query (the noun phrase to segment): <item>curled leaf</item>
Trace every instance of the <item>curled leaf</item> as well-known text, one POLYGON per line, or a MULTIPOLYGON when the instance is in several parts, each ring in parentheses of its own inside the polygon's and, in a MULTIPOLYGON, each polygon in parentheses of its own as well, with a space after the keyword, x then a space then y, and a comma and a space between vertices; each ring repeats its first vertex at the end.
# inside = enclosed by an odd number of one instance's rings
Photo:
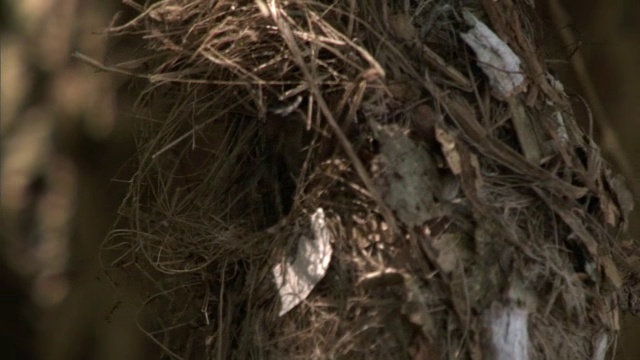
POLYGON ((327 226, 324 211, 319 207, 311 217, 312 237, 301 235, 299 239, 298 250, 293 263, 286 262, 277 264, 273 270, 274 277, 281 301, 280 317, 306 299, 315 286, 324 276, 327 270, 332 254, 331 242, 333 235, 327 226))
POLYGON ((521 61, 511 48, 488 27, 470 12, 466 11, 463 14, 465 21, 472 27, 468 32, 460 34, 461 38, 474 50, 478 59, 478 64, 489 79, 495 96, 501 99, 507 99, 525 90, 526 84, 525 78, 520 67, 521 61))

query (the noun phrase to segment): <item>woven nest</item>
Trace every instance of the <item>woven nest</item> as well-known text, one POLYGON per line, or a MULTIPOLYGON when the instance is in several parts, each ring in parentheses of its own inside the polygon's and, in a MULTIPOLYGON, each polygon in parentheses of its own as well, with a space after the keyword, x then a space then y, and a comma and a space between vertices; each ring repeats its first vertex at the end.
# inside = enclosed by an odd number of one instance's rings
POLYGON ((578 128, 562 84, 547 73, 538 42, 537 25, 527 2, 495 1, 472 2, 408 1, 384 5, 378 1, 242 1, 166 0, 143 6, 127 2, 139 13, 131 21, 108 30, 112 36, 138 37, 144 46, 137 59, 109 68, 146 82, 138 102, 138 156, 129 194, 121 209, 121 219, 104 246, 107 266, 145 275, 151 295, 144 306, 141 327, 174 358, 395 358, 466 358, 569 359, 602 358, 619 329, 619 309, 634 309, 635 255, 632 245, 617 239, 631 208, 631 195, 602 160, 597 146, 578 128), (294 263, 304 240, 321 237, 332 248, 310 293, 286 310, 273 269, 294 263), (514 53, 516 70, 497 69, 478 47, 489 30, 514 53))

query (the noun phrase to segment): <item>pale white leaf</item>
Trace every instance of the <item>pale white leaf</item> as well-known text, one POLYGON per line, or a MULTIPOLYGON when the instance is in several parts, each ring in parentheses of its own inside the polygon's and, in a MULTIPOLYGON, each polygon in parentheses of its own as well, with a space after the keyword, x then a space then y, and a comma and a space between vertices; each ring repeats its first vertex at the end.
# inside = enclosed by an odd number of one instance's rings
POLYGON ((311 225, 312 233, 311 237, 299 234, 297 254, 293 262, 286 261, 275 266, 273 272, 281 303, 280 317, 285 314, 301 302, 306 299, 315 286, 325 276, 332 254, 332 248, 331 244, 333 236, 326 223, 325 215, 322 208, 318 208, 311 218, 311 225))
POLYGON ((472 27, 467 33, 461 33, 462 39, 473 49, 477 56, 478 64, 489 79, 494 95, 501 99, 506 99, 515 95, 525 90, 526 86, 525 79, 520 67, 521 61, 511 48, 488 27, 468 11, 463 11, 464 20, 472 27))

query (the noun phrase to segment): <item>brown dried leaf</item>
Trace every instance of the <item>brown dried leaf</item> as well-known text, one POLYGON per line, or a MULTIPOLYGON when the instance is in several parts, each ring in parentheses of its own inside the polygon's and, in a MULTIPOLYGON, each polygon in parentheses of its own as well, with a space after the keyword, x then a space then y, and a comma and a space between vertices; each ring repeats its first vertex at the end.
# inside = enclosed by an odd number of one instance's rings
POLYGON ((420 92, 415 86, 411 86, 408 82, 399 82, 395 83, 392 83, 387 86, 388 89, 393 98, 401 102, 405 102, 407 103, 415 101, 419 98, 420 92))
POLYGON ((407 41, 413 40, 417 37, 417 33, 416 28, 412 25, 411 21, 411 17, 406 14, 401 14, 392 15, 389 19, 389 25, 392 31, 396 36, 402 40, 407 41))
POLYGON ((613 296, 596 299, 594 306, 594 311, 599 317, 601 322, 605 328, 616 331, 620 329, 620 325, 619 314, 620 312, 613 296))
POLYGON ((409 114, 410 122, 411 120, 412 129, 420 139, 426 143, 428 147, 437 146, 435 134, 435 125, 441 115, 437 114, 428 104, 421 104, 416 106, 415 106, 409 114))
POLYGON ((468 163, 473 170, 474 175, 474 184, 477 192, 480 193, 484 185, 484 181, 482 177, 480 165, 477 155, 473 153, 469 153, 469 161, 468 163))
POLYGON ((429 308, 423 295, 423 292, 417 280, 412 276, 408 274, 403 274, 404 281, 407 299, 403 306, 403 312, 409 319, 412 323, 420 327, 424 336, 428 339, 433 339, 435 336, 435 328, 433 320, 430 314, 429 308))
POLYGON ((451 293, 451 299, 453 307, 461 322, 461 324, 465 325, 469 323, 471 314, 470 313, 469 295, 468 293, 466 281, 464 274, 464 269, 460 268, 452 272, 451 276, 451 280, 449 284, 451 293))
POLYGON ((620 289, 623 284, 623 278, 613 260, 611 256, 601 256, 600 259, 600 263, 602 266, 605 275, 616 289, 620 289))
MULTIPOLYGON (((443 128, 437 125, 436 132, 436 136, 441 145, 441 148, 455 179, 458 183, 458 187, 462 186, 466 194, 474 203, 478 203, 478 194, 482 194, 482 190, 484 183, 477 155, 467 149, 463 143, 456 143, 456 139, 448 132, 443 128)), ((446 187, 443 184, 443 189, 446 187)))
POLYGON ((449 273, 456 269, 468 259, 471 255, 469 251, 464 248, 463 239, 464 235, 460 233, 444 233, 437 236, 432 239, 432 245, 438 254, 437 261, 439 266, 444 272, 449 273))
POLYGON ((437 140, 441 144, 441 148, 449 166, 449 167, 453 174, 458 175, 462 174, 462 168, 461 163, 460 156, 456 148, 455 142, 455 138, 444 129, 437 125, 435 131, 437 140))
POLYGON ((606 193, 602 193, 599 199, 600 199, 601 208, 604 214, 605 219, 606 223, 614 227, 618 225, 618 221, 620 217, 620 212, 618 208, 611 198, 606 193))
POLYGON ((611 185, 613 188, 620 209, 622 213, 621 215, 622 217, 623 227, 626 228, 629 213, 633 210, 634 206, 634 199, 633 194, 626 185, 623 177, 619 175, 615 175, 611 180, 611 185))

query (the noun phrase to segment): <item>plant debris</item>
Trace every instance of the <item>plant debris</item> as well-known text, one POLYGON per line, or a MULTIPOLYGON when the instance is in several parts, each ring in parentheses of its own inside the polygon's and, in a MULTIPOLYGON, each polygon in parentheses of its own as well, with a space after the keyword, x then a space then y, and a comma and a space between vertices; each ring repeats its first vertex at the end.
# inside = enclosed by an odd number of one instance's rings
POLYGON ((463 16, 468 25, 473 27, 467 32, 459 35, 475 52, 478 58, 477 62, 479 66, 488 77, 493 90, 493 95, 501 99, 508 99, 522 92, 526 89, 526 82, 520 66, 521 61, 506 43, 502 40, 488 27, 468 11, 463 11, 463 16))
POLYGON ((317 283, 324 277, 330 261, 332 252, 331 243, 332 233, 327 229, 324 211, 320 208, 311 217, 311 226, 314 233, 310 236, 300 235, 297 246, 298 250, 293 263, 277 264, 273 270, 276 286, 279 291, 282 306, 278 315, 282 316, 301 302, 307 297, 317 283))
POLYGON ((155 320, 140 326, 174 358, 447 358, 584 359, 600 355, 619 330, 619 299, 628 309, 636 304, 629 293, 639 274, 618 238, 633 201, 620 179, 613 176, 593 143, 577 125, 570 102, 560 83, 545 70, 530 4, 510 1, 381 3, 377 1, 341 2, 164 0, 145 5, 128 2, 139 15, 110 29, 109 34, 142 40, 138 68, 98 65, 131 76, 132 88, 140 88, 137 170, 121 210, 121 219, 104 247, 104 259, 113 268, 143 275, 152 294, 142 310, 155 320), (309 226, 309 213, 313 235, 301 235, 309 226))

